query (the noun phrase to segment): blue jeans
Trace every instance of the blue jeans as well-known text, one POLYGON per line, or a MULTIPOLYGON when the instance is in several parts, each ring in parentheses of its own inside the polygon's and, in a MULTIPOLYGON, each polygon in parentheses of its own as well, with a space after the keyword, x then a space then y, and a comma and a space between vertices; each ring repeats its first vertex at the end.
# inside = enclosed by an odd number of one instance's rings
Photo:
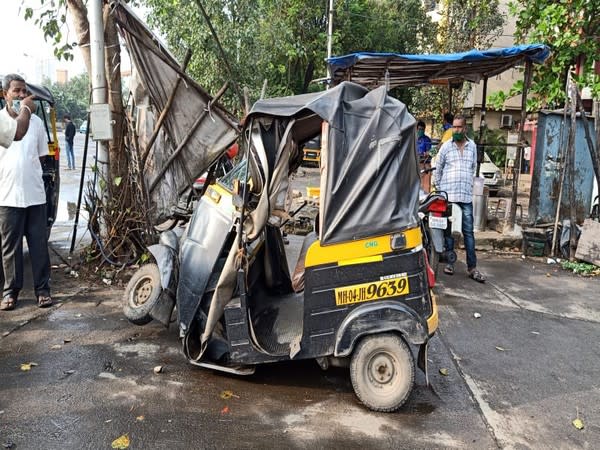
POLYGON ((66 148, 68 167, 70 169, 75 169, 75 160, 74 156, 73 143, 68 143, 70 142, 66 141, 66 148))
MULTIPOLYGON (((472 203, 458 203, 453 203, 460 207, 462 212, 462 232, 464 240, 468 270, 474 269, 477 264, 475 249, 475 242, 473 228, 474 223, 473 212, 473 207, 472 203)), ((446 230, 445 237, 446 251, 454 251, 454 239, 451 233, 451 228, 449 225, 446 230)))

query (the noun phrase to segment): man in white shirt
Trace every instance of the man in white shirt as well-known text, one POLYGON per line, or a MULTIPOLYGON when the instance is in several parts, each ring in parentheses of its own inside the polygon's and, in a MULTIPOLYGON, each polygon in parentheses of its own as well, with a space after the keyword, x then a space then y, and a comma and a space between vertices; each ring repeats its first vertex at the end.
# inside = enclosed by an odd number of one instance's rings
MULTIPOLYGON (((52 305, 50 294, 50 263, 47 244, 46 196, 42 176, 42 168, 39 158, 49 154, 43 123, 38 116, 30 114, 29 128, 21 140, 12 142, 9 146, 0 145, 0 233, 3 269, 5 277, 3 295, 0 305, 0 310, 14 310, 19 293, 23 286, 23 260, 22 245, 24 235, 27 240, 32 266, 35 293, 38 306, 45 307, 52 305)), ((6 107, 0 111, 0 121, 5 121, 7 116, 13 119, 19 118, 20 108, 26 107, 27 89, 25 81, 20 75, 10 74, 4 78, 3 85, 6 107)))

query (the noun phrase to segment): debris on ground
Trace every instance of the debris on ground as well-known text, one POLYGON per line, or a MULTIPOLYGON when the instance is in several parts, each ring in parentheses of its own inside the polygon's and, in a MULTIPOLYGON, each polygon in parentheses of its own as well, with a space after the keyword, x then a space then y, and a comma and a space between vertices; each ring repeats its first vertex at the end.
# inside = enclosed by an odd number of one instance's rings
POLYGON ((129 438, 127 434, 124 434, 112 442, 111 447, 114 449, 124 450, 129 448, 130 442, 129 438))
POLYGON ((226 400, 232 398, 240 398, 239 396, 234 394, 233 392, 229 390, 224 390, 226 391, 222 391, 220 395, 220 398, 226 400))
POLYGON ((583 262, 573 262, 564 260, 566 261, 562 261, 561 266, 564 270, 572 271, 573 273, 578 274, 585 276, 596 276, 600 275, 600 267, 589 263, 583 262))
POLYGON ((22 363, 20 367, 20 370, 23 371, 30 371, 32 367, 34 367, 38 365, 38 364, 34 362, 30 362, 28 363, 22 363))
POLYGON ((572 421, 573 426, 579 430, 580 430, 584 429, 584 425, 583 421, 579 418, 577 418, 572 421))

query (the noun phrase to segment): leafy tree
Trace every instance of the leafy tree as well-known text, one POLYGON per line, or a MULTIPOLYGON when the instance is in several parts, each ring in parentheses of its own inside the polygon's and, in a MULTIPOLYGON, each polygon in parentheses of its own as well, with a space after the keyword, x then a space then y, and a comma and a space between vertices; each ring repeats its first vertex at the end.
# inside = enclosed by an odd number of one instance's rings
MULTIPOLYGON (((499 9, 499 0, 491 0, 483 2, 479 0, 441 0, 441 15, 437 38, 432 44, 430 51, 440 53, 450 53, 489 48, 496 39, 502 32, 505 20, 499 9)), ((438 87, 427 87, 414 90, 413 99, 417 110, 421 112, 421 117, 431 119, 441 124, 443 113, 448 111, 448 88, 438 87)), ((460 111, 471 86, 467 84, 461 87, 457 87, 452 90, 452 96, 453 113, 460 111)))
MULTIPOLYGON (((234 1, 208 0, 202 2, 225 50, 239 84, 248 87, 253 101, 260 95, 264 80, 267 80, 267 96, 276 96, 296 94, 324 88, 310 81, 326 76, 327 2, 320 0, 282 0, 278 2, 267 0, 240 0, 234 1)), ((420 0, 408 0, 401 3, 390 0, 348 0, 335 2, 333 48, 336 55, 360 50, 406 52, 419 52, 435 35, 435 28, 423 11, 420 0)), ((175 2, 168 0, 145 0, 152 12, 147 20, 159 30, 181 61, 188 47, 194 52, 188 69, 190 74, 211 92, 216 92, 229 76, 223 69, 218 50, 203 17, 199 14, 196 2, 175 2)), ((237 100, 230 95, 228 104, 234 108, 237 100)))
MULTIPOLYGON (((594 98, 600 98, 600 77, 592 72, 592 65, 600 53, 600 2, 596 0, 571 0, 567 1, 545 0, 516 0, 510 3, 511 14, 516 15, 516 36, 519 42, 527 42, 544 43, 551 48, 552 54, 545 64, 535 66, 531 88, 532 95, 528 96, 527 110, 536 110, 542 107, 554 108, 562 106, 566 100, 565 86, 568 72, 572 66, 579 65, 583 73, 575 77, 580 86, 586 85, 592 87, 594 98)), ((507 98, 522 93, 522 82, 519 82, 507 93, 501 92, 490 98, 494 105, 500 109, 507 98)))
POLYGON ((57 119, 61 121, 65 114, 69 114, 74 122, 78 124, 86 119, 89 102, 89 93, 90 89, 89 78, 88 74, 82 74, 72 78, 65 83, 52 83, 48 80, 44 83, 52 93, 55 99, 57 119))
POLYGON ((504 25, 504 18, 499 9, 499 0, 482 1, 478 0, 443 0, 443 12, 439 27, 438 42, 438 51, 442 53, 460 52, 472 49, 484 49, 489 47, 501 33, 504 25))

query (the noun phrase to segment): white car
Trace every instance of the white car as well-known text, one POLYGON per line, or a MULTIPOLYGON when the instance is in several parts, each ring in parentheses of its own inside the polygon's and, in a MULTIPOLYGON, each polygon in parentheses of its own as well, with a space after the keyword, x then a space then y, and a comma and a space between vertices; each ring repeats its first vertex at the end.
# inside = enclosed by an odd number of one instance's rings
POLYGON ((494 164, 490 158, 487 153, 484 153, 484 162, 480 165, 480 169, 479 173, 484 179, 484 185, 488 187, 491 196, 496 196, 500 188, 504 185, 504 181, 501 170, 494 164))

